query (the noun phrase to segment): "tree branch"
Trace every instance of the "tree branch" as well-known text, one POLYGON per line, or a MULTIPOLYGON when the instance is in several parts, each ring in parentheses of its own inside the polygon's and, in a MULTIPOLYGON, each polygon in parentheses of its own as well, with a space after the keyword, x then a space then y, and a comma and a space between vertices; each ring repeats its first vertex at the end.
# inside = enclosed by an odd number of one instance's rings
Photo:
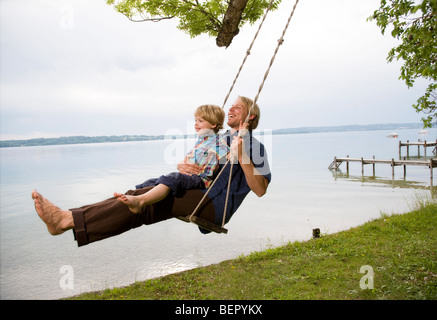
POLYGON ((130 17, 128 17, 129 20, 133 22, 158 22, 164 20, 172 19, 176 17, 172 16, 168 16, 170 17, 166 17, 152 18, 153 17, 147 18, 143 18, 140 20, 136 20, 130 17))
POLYGON ((223 19, 222 26, 220 30, 216 39, 216 44, 220 47, 224 46, 227 47, 230 45, 235 35, 239 34, 239 29, 238 27, 241 20, 242 14, 247 4, 248 0, 231 0, 228 7, 223 19))

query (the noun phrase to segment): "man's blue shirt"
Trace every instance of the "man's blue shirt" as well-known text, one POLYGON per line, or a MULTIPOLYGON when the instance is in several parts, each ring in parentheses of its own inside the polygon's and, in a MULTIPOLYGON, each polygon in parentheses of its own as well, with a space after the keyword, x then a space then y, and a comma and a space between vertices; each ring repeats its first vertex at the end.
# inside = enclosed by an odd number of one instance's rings
MULTIPOLYGON (((227 223, 239 207, 247 195, 251 190, 247 183, 244 173, 239 163, 234 163, 232 167, 232 176, 225 222, 227 223)), ((244 138, 244 144, 246 152, 259 174, 263 175, 268 180, 269 184, 271 180, 271 173, 265 148, 263 144, 255 138, 253 136, 251 131, 244 138)), ((225 206, 227 189, 231 164, 229 163, 210 190, 207 196, 212 200, 215 211, 215 222, 217 225, 221 225, 225 206)), ((223 135, 229 145, 231 145, 233 137, 238 136, 238 131, 232 134, 228 131, 223 135)), ((199 229, 204 233, 209 233, 205 229, 199 229)), ((224 164, 220 164, 219 171, 220 172, 224 164)), ((203 192, 208 191, 205 188, 203 192)))

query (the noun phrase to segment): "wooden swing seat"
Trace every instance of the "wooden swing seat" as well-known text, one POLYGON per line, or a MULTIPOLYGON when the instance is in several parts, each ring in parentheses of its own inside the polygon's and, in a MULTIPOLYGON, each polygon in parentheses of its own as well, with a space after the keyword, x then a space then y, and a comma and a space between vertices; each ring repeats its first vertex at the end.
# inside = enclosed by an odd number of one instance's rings
POLYGON ((190 215, 186 215, 188 216, 179 216, 175 218, 179 218, 178 219, 188 223, 193 223, 204 229, 214 232, 219 233, 223 233, 227 234, 228 230, 215 224, 208 221, 199 217, 195 216, 190 217, 190 215))

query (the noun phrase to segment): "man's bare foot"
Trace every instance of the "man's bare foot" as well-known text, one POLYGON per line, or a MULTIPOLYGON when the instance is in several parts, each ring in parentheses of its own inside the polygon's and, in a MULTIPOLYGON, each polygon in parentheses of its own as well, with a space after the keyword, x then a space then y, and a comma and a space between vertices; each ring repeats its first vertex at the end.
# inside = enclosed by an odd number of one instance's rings
POLYGON ((74 225, 71 211, 62 210, 46 199, 40 194, 36 190, 32 190, 32 197, 34 200, 35 208, 38 214, 42 220, 46 223, 49 233, 53 235, 58 235, 63 233, 67 230, 72 229, 74 225))
POLYGON ((127 205, 132 213, 136 214, 140 213, 142 209, 144 204, 140 197, 138 196, 127 195, 119 193, 114 193, 114 197, 116 197, 118 201, 119 201, 127 205))

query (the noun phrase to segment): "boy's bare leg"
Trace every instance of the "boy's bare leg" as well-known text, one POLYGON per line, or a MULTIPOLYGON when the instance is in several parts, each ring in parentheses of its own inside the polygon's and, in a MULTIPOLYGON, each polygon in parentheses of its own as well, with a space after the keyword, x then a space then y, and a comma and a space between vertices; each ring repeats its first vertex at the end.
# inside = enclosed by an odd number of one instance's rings
POLYGON ((74 227, 72 212, 67 210, 63 210, 56 206, 45 198, 34 189, 32 192, 32 197, 34 200, 35 208, 38 214, 42 220, 46 223, 49 233, 53 235, 57 235, 61 234, 70 229, 73 229, 74 227))
POLYGON ((135 196, 131 195, 127 195, 119 193, 114 193, 114 197, 116 197, 118 201, 120 201, 128 206, 131 212, 135 214, 140 213, 144 207, 144 206, 149 205, 162 200, 169 194, 170 188, 163 184, 159 184, 149 191, 143 194, 135 196))

